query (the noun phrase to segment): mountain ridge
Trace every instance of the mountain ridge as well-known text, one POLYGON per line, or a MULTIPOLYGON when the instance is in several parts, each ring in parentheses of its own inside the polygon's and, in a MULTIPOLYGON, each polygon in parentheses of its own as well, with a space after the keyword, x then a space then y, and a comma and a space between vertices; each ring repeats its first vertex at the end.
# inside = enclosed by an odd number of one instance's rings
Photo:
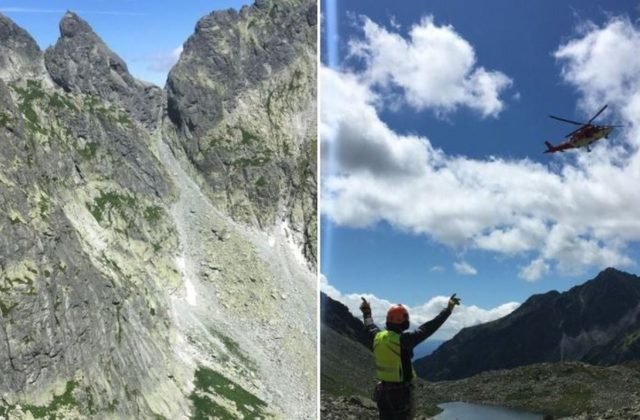
MULTIPOLYGON (((312 162, 305 154, 316 139, 308 133, 315 124, 315 113, 308 112, 306 98, 315 93, 315 71, 304 75, 312 86, 291 94, 292 106, 281 112, 281 118, 299 121, 303 128, 293 169, 301 174, 288 186, 286 201, 278 197, 278 207, 297 202, 298 212, 280 213, 263 224, 238 218, 211 196, 216 184, 194 165, 186 153, 186 143, 199 139, 182 137, 168 117, 166 91, 131 77, 126 65, 77 14, 68 11, 60 21, 60 39, 43 53, 28 33, 0 14, 0 139, 6 146, 0 158, 0 352, 0 417, 21 418, 44 416, 68 418, 138 417, 179 418, 215 415, 232 418, 253 415, 261 417, 309 418, 315 414, 315 313, 305 310, 316 302, 313 286, 315 257, 305 250, 304 234, 314 230, 315 216, 308 211, 315 182, 312 162)), ((263 143, 274 143, 273 152, 284 154, 268 121, 261 120, 253 144, 243 146, 246 155, 263 143)), ((243 102, 248 114, 263 112, 261 102, 243 102)), ((214 84, 213 73, 201 66, 199 77, 214 84)), ((269 15, 261 15, 265 32, 274 24, 269 15)), ((299 51, 315 51, 315 43, 298 44, 299 51)), ((316 64, 310 61, 297 65, 311 70, 316 64)), ((286 71, 281 76, 281 83, 289 82, 286 71)), ((269 7, 275 2, 263 1, 260 7, 269 7)), ((265 184, 272 174, 263 170, 265 184)), ((298 1, 299 8, 314 2, 298 1)), ((308 34, 316 29, 300 26, 308 34)), ((234 185, 240 195, 244 186, 234 185)), ((243 121, 235 125, 240 133, 243 121)))
POLYGON ((612 364, 638 357, 635 346, 622 348, 620 342, 640 329, 638 321, 640 292, 640 281, 637 276, 622 272, 608 267, 594 278, 563 293, 553 291, 532 296, 511 314, 492 322, 464 329, 429 356, 415 362, 418 374, 431 380, 459 379, 488 370, 511 368, 535 363, 565 361, 584 361, 594 364, 612 364), (606 360, 606 349, 612 346, 619 349, 617 356, 609 354, 606 360))

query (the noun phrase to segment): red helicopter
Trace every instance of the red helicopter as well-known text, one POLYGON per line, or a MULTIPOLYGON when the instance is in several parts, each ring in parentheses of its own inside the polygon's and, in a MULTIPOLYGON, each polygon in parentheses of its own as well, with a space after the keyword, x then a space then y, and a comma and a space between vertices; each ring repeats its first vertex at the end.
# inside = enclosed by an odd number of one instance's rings
POLYGON ((599 116, 609 105, 605 105, 586 123, 578 122, 550 115, 548 116, 553 119, 581 126, 564 137, 570 138, 565 142, 555 146, 549 142, 545 141, 547 149, 544 153, 564 152, 566 150, 577 148, 586 147, 587 151, 591 151, 590 145, 603 138, 607 138, 615 127, 622 127, 619 125, 597 125, 591 124, 595 118, 599 116))

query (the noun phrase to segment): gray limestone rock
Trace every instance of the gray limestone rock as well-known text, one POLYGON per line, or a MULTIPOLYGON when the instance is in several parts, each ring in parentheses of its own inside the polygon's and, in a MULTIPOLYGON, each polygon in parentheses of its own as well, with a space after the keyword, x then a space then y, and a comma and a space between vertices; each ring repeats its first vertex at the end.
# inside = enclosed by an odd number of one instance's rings
POLYGON ((237 220, 264 228, 286 222, 295 242, 300 246, 311 265, 315 265, 316 217, 316 133, 316 2, 307 0, 291 0, 284 2, 265 0, 237 11, 215 12, 201 19, 196 26, 194 34, 188 39, 178 62, 169 74, 166 87, 168 122, 176 128, 177 142, 204 177, 211 195, 219 208, 237 220))
POLYGON ((18 26, 4 15, 0 14, 0 78, 6 82, 17 80, 24 77, 37 78, 45 74, 45 72, 42 61, 42 53, 34 39, 23 29, 18 26))
POLYGON ((47 49, 45 53, 45 64, 53 80, 67 92, 78 92, 96 96, 124 108, 135 119, 151 129, 156 128, 158 116, 161 112, 164 100, 161 89, 153 85, 134 79, 128 71, 126 63, 105 44, 86 22, 74 13, 67 11, 60 23, 60 37, 54 46, 47 49))

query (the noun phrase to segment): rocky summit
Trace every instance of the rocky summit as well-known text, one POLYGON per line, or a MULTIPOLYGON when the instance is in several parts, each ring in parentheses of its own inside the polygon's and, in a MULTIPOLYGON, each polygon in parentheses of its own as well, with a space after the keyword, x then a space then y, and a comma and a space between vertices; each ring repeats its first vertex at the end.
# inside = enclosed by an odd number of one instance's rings
POLYGON ((315 62, 316 4, 310 0, 285 2, 261 1, 237 11, 215 12, 199 21, 164 89, 134 79, 123 60, 111 50, 82 18, 68 11, 61 20, 59 40, 43 53, 28 33, 0 14, 0 351, 0 418, 316 418, 315 175, 315 62))
POLYGON ((582 361, 592 364, 609 365, 640 358, 640 277, 611 268, 600 272, 595 278, 564 293, 553 291, 531 297, 512 313, 495 321, 463 329, 453 338, 441 346, 431 355, 417 361, 415 365, 419 375, 432 381, 458 379, 470 376, 487 370, 504 369, 536 363, 570 361, 582 361))

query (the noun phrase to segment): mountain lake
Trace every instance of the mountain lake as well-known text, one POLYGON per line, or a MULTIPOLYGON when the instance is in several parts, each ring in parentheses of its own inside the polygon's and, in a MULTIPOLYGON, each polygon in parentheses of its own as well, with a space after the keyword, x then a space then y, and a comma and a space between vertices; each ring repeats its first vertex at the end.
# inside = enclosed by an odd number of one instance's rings
POLYGON ((502 407, 476 404, 461 402, 451 402, 437 405, 444 410, 434 418, 438 420, 541 420, 544 415, 517 410, 502 407))

